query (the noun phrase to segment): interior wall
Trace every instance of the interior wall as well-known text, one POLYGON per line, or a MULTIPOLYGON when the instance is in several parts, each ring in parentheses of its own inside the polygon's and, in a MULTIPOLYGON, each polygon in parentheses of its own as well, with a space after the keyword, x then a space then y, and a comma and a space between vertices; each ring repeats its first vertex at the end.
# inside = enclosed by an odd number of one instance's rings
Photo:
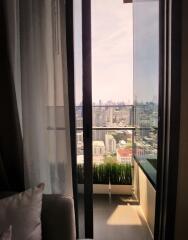
POLYGON ((181 61, 182 66, 181 67, 181 96, 180 131, 179 163, 178 178, 177 200, 176 213, 175 239, 179 240, 187 239, 188 233, 188 229, 187 225, 188 219, 188 146, 188 110, 187 106, 188 100, 188 43, 188 29, 187 25, 188 21, 188 16, 187 12, 188 8, 188 0, 182 0, 182 51, 181 56, 182 60, 181 61))

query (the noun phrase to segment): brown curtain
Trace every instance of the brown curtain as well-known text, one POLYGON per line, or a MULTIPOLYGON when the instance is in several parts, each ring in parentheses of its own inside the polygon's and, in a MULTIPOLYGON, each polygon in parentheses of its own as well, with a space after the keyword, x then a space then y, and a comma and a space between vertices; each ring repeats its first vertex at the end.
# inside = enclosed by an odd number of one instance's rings
MULTIPOLYGON (((24 189, 24 184, 23 159, 22 148, 23 150, 21 130, 18 112, 16 96, 14 82, 14 71, 11 58, 14 54, 12 55, 11 53, 14 49, 10 47, 11 44, 8 33, 8 18, 6 8, 9 1, 0 1, 0 71, 1 75, 0 86, 0 112, 1 110, 0 119, 0 191, 20 191, 24 189)), ((12 9, 10 7, 10 15, 12 9)), ((12 25, 12 32, 14 28, 12 25)), ((14 39, 11 40, 14 41, 14 39)))

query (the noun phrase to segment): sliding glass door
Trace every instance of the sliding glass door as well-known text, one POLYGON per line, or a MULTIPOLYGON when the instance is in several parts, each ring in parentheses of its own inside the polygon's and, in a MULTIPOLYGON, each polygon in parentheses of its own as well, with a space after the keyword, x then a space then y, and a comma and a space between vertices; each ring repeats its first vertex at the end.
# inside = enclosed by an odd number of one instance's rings
MULTIPOLYGON (((122 184, 132 185, 132 195, 139 201, 145 204, 147 209, 151 214, 145 213, 149 225, 154 234, 155 216, 155 202, 158 156, 159 82, 159 0, 133 0, 133 2, 120 0, 97 0, 93 1, 87 0, 74 0, 74 42, 75 58, 76 128, 78 192, 79 237, 93 238, 93 184, 100 182, 93 171, 104 168, 105 163, 130 166, 132 176, 122 184), (149 186, 147 190, 142 183, 143 179, 149 186), (141 178, 136 182, 136 178, 141 178)), ((109 184, 108 193, 112 193, 111 186, 118 183, 113 179, 100 179, 101 183, 109 184)))
POLYGON ((158 126, 159 90, 159 0, 133 0, 133 12, 134 34, 134 53, 133 57, 134 67, 134 90, 133 88, 134 95, 135 117, 135 150, 134 154, 136 160, 151 182, 154 187, 156 186, 156 182, 158 150, 158 126))

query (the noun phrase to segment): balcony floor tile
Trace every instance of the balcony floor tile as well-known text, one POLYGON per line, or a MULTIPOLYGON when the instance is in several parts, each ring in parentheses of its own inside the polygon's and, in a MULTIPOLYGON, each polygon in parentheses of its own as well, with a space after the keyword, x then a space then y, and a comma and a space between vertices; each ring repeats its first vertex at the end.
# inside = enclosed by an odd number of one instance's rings
MULTIPOLYGON (((141 209, 139 205, 136 200, 127 196, 112 195, 112 196, 97 194, 93 196, 94 218, 94 239, 97 240, 151 240, 153 239, 141 209)), ((83 210, 84 208, 82 196, 79 200, 79 211, 80 218, 79 220, 82 224, 84 220, 83 210)), ((80 232, 83 232, 84 226, 85 225, 81 224, 80 232)))
POLYGON ((113 196, 110 198, 104 195, 95 195, 94 198, 94 239, 97 240, 152 240, 152 237, 147 225, 146 221, 143 215, 139 205, 135 203, 128 198, 124 196, 113 196))

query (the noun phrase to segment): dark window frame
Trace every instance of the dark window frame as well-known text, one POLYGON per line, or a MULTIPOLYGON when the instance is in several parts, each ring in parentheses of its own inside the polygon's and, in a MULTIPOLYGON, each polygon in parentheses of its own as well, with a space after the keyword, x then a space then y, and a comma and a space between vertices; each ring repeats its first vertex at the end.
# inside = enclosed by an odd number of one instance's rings
MULTIPOLYGON (((160 73, 159 80, 159 116, 158 141, 159 145, 158 154, 156 207, 155 226, 154 239, 157 240, 174 239, 175 214, 177 186, 178 162, 178 155, 179 151, 178 147, 179 141, 179 128, 180 116, 179 112, 180 108, 180 81, 176 80, 180 78, 180 57, 181 40, 180 36, 181 24, 181 1, 177 0, 159 0, 160 8, 160 31, 159 35, 160 43, 160 50, 159 69, 160 73)), ((91 87, 91 0, 82 0, 82 9, 83 51, 83 98, 84 138, 85 150, 84 148, 85 161, 85 192, 88 192, 85 195, 85 231, 86 237, 93 238, 93 208, 92 175, 92 110, 91 87)))

